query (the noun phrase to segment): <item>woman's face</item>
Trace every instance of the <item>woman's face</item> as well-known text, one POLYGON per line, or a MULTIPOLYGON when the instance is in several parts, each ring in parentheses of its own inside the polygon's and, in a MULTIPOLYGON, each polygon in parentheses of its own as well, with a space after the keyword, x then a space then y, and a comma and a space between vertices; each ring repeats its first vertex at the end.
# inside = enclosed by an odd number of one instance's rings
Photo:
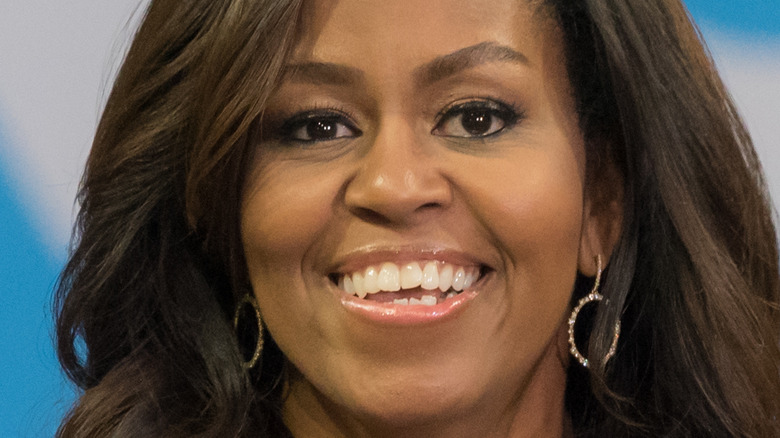
POLYGON ((304 33, 290 62, 287 77, 269 105, 262 121, 262 139, 244 192, 241 231, 252 286, 268 329, 295 369, 284 414, 289 422, 305 422, 304 416, 326 418, 338 425, 366 429, 383 422, 387 427, 438 424, 439 430, 482 414, 496 428, 509 428, 508 413, 536 406, 538 412, 551 413, 548 403, 562 408, 564 362, 559 351, 559 332, 566 315, 578 267, 590 275, 599 243, 594 243, 585 180, 585 152, 571 96, 559 32, 546 16, 522 2, 490 0, 390 1, 339 0, 310 2, 303 17, 304 33))

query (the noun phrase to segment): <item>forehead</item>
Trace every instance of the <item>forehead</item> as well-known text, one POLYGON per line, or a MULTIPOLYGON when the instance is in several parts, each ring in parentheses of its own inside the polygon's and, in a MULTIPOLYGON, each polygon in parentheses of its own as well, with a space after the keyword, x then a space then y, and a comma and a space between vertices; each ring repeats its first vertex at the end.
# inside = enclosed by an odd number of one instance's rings
POLYGON ((339 62, 353 62, 357 60, 375 65, 415 63, 486 41, 520 49, 528 59, 540 58, 557 30, 553 23, 540 13, 537 5, 521 0, 398 0, 386 1, 364 0, 315 0, 306 3, 303 10, 299 43, 294 54, 296 60, 339 62))

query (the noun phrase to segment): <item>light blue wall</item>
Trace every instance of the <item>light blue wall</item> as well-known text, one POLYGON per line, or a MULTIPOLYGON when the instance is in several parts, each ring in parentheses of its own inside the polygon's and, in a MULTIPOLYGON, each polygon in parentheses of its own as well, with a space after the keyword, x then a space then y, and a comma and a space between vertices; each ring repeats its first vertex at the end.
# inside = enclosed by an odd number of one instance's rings
MULTIPOLYGON (((0 156, 0 238, 0 328, 0 431, 1 437, 32 436, 51 436, 72 398, 72 391, 59 372, 51 340, 51 291, 64 259, 64 253, 52 254, 45 245, 42 233, 32 226, 30 199, 19 196, 19 183, 15 179, 13 163, 8 162, 5 156, 0 156)), ((7 152, 11 145, 0 125, 0 151, 7 152)))
POLYGON ((736 34, 769 37, 780 37, 780 3, 776 0, 686 0, 686 4, 697 22, 704 28, 716 28, 736 34))

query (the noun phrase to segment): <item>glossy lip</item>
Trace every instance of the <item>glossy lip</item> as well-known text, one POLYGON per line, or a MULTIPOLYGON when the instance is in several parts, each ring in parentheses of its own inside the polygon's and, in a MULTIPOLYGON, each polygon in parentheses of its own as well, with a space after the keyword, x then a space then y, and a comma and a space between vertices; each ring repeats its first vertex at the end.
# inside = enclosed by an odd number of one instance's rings
POLYGON ((446 300, 441 303, 432 306, 422 305, 402 305, 390 303, 383 303, 361 299, 356 296, 341 295, 341 304, 346 310, 374 323, 403 326, 424 324, 449 319, 460 313, 479 294, 475 291, 464 291, 457 296, 446 300))
POLYGON ((338 258, 327 276, 332 279, 334 274, 350 274, 384 262, 391 262, 401 265, 411 262, 437 261, 459 266, 478 266, 482 272, 480 279, 468 289, 454 297, 432 306, 424 305, 403 305, 391 303, 384 303, 362 299, 354 295, 349 295, 332 283, 334 292, 340 300, 341 304, 348 312, 368 321, 384 325, 404 326, 426 324, 453 318, 464 310, 479 294, 479 290, 493 271, 491 267, 473 256, 460 251, 440 247, 420 246, 386 247, 366 246, 338 258))

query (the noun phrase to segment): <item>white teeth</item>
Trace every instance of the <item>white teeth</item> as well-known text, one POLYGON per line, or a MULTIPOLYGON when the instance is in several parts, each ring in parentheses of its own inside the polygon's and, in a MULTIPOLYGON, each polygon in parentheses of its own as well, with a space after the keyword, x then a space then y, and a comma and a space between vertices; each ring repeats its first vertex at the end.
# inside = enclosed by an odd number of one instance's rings
POLYGON ((465 271, 463 267, 459 267, 455 273, 452 282, 452 288, 458 291, 462 291, 464 286, 465 280, 465 271))
POLYGON ((351 278, 348 276, 344 276, 343 279, 343 290, 349 294, 355 294, 355 290, 354 285, 351 278))
POLYGON ((439 274, 439 284, 438 289, 445 293, 452 285, 453 275, 453 266, 449 264, 445 264, 444 267, 439 274))
POLYGON ((378 277, 379 271, 373 266, 368 267, 364 274, 364 288, 368 294, 373 294, 379 292, 378 277))
POLYGON ((382 265, 378 275, 378 288, 383 291, 397 291, 401 289, 400 281, 399 268, 393 263, 387 262, 382 265))
POLYGON ((401 270, 400 273, 400 277, 401 287, 404 289, 410 289, 418 287, 421 284, 423 275, 422 271, 418 263, 414 262, 406 264, 401 270))
POLYGON ((355 295, 361 298, 365 298, 367 294, 364 284, 364 280, 362 274, 356 273, 352 275, 352 280, 355 291, 355 295))
POLYGON ((432 306, 437 304, 438 300, 437 298, 431 295, 424 295, 419 299, 415 298, 405 299, 407 298, 393 300, 393 303, 399 305, 421 305, 432 306))
POLYGON ((431 295, 424 295, 420 300, 420 304, 431 306, 437 304, 437 298, 431 295))
POLYGON ((457 296, 457 292, 453 292, 455 291, 447 293, 446 298, 452 298, 456 296, 457 296))
POLYGON ((463 287, 464 290, 468 288, 472 285, 475 280, 475 274, 471 272, 467 272, 469 273, 466 273, 465 279, 463 287))
POLYGON ((421 284, 421 288, 428 290, 432 290, 438 288, 439 282, 439 277, 438 268, 435 262, 427 262, 423 270, 423 276, 421 284))
MULTIPOLYGON (((460 292, 472 286, 479 279, 479 269, 473 266, 467 267, 460 267, 436 261, 427 261, 421 270, 420 262, 411 262, 401 266, 391 262, 386 262, 378 266, 369 266, 363 271, 355 272, 350 275, 340 275, 337 282, 338 288, 349 294, 364 298, 369 294, 374 294, 382 291, 389 292, 394 292, 404 289, 414 289, 419 287, 425 290, 437 290, 443 292, 453 291, 460 292)), ((425 295, 429 303, 435 304, 436 296, 430 295, 425 295)), ((419 299, 407 304, 419 304, 423 302, 419 299)))

